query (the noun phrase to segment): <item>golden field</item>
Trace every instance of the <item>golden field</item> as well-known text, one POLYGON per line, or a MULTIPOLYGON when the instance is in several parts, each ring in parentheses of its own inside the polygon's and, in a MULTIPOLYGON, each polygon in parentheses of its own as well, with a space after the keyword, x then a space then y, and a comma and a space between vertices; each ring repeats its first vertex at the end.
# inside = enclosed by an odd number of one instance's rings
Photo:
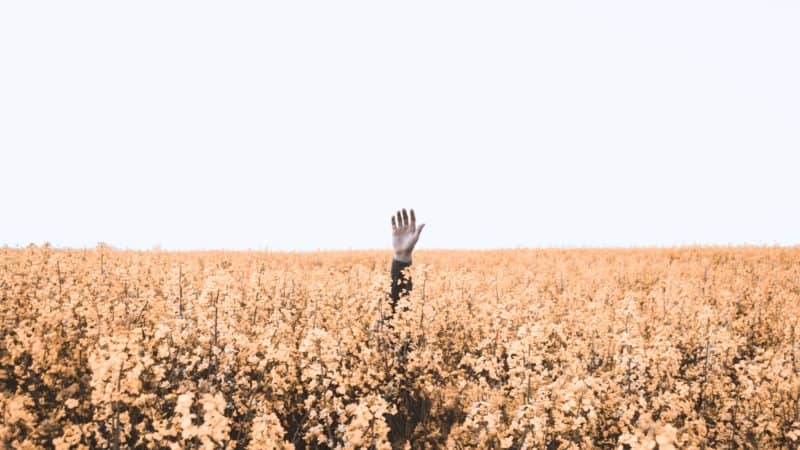
POLYGON ((99 246, 93 250, 0 249, 0 446, 7 448, 229 448, 649 448, 797 448, 800 441, 800 383, 797 327, 800 310, 800 248, 704 248, 599 250, 417 251, 411 271, 415 288, 394 318, 388 317, 390 252, 292 253, 233 252, 126 252, 99 246))

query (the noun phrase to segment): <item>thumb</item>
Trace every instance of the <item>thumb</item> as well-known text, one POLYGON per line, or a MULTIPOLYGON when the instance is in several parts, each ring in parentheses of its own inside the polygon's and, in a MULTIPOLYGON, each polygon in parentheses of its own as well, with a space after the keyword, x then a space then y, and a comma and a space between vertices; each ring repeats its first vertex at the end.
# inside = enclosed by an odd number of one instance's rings
POLYGON ((424 222, 423 224, 418 225, 416 232, 418 238, 420 234, 425 226, 424 222))

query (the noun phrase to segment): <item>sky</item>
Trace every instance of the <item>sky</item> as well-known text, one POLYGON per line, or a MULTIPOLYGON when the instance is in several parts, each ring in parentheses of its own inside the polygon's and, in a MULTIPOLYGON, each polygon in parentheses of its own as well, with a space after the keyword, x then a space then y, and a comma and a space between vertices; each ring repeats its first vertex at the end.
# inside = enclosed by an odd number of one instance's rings
POLYGON ((417 248, 476 248, 800 244, 800 25, 800 3, 792 1, 677 1, 666 2, 604 1, 212 2, 208 1, 66 2, 0 2, 0 245, 50 244, 61 247, 91 247, 102 241, 121 248, 298 250, 390 248, 390 215, 400 207, 415 208, 419 222, 427 223, 417 248))

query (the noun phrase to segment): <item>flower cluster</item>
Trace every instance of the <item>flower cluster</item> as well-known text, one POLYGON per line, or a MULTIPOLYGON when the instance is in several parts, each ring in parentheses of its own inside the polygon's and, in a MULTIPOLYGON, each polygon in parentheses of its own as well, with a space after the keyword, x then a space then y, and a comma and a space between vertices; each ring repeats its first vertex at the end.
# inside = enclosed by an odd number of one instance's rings
POLYGON ((611 448, 615 449, 790 448, 800 447, 800 323, 800 248, 699 248, 615 250, 523 250, 480 252, 420 252, 411 271, 415 287, 391 316, 387 256, 380 252, 334 252, 322 253, 126 252, 103 245, 91 250, 55 250, 51 248, 0 249, 0 447, 74 449, 105 448, 231 449, 348 448, 611 448))

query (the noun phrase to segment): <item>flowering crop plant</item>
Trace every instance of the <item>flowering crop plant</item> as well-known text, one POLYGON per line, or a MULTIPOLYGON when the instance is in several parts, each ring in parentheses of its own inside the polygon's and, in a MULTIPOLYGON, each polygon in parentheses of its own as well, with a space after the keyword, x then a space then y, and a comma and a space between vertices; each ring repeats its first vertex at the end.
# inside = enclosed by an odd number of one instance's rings
POLYGON ((797 448, 800 443, 800 364, 798 351, 800 306, 800 249, 770 247, 458 251, 418 251, 409 270, 415 286, 391 314, 388 255, 378 251, 298 253, 121 251, 102 245, 88 250, 57 250, 47 246, 0 250, 0 447, 27 449, 277 449, 436 448, 587 449, 797 448))

